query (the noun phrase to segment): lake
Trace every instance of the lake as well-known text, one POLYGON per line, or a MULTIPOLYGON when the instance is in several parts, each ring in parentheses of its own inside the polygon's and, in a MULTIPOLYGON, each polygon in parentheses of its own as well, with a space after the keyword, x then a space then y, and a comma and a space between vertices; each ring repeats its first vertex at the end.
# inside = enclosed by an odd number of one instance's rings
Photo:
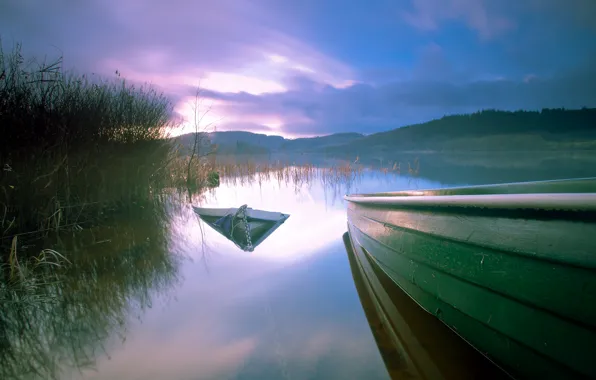
MULTIPOLYGON (((278 211, 289 214, 289 219, 252 252, 244 252, 224 237, 200 221, 189 206, 177 208, 173 215, 171 252, 180 257, 176 284, 151 295, 151 307, 127 315, 125 334, 110 337, 104 345, 105 353, 98 355, 95 369, 67 374, 69 378, 120 379, 212 379, 235 378, 247 379, 286 378, 304 379, 389 378, 358 298, 342 239, 346 226, 345 204, 341 198, 349 185, 345 183, 325 186, 319 178, 308 183, 280 182, 272 179, 258 184, 223 183, 193 203, 205 207, 237 207, 245 203, 255 209, 278 211)), ((352 191, 439 186, 436 182, 368 172, 352 183, 352 191)))
MULTIPOLYGON (((565 178, 565 173, 591 174, 584 161, 550 172, 532 165, 511 167, 509 179, 504 165, 488 165, 483 160, 474 170, 483 174, 462 176, 461 161, 446 159, 442 165, 430 166, 427 175, 422 158, 419 176, 407 176, 376 169, 365 169, 350 175, 340 175, 319 169, 302 176, 290 167, 282 177, 264 176, 222 179, 220 186, 193 197, 190 203, 184 194, 171 194, 161 202, 160 211, 143 209, 117 217, 114 222, 81 233, 81 237, 55 243, 72 263, 60 277, 41 283, 42 291, 31 291, 32 301, 18 310, 5 310, 0 319, 3 329, 0 340, 8 349, 1 374, 33 378, 92 379, 385 379, 390 376, 362 306, 355 284, 342 236, 346 230, 346 206, 343 194, 431 188, 491 182, 491 170, 496 183, 516 180, 525 173, 527 179, 565 178), (245 204, 252 208, 289 214, 289 218, 252 252, 245 252, 200 220, 190 207, 238 207, 245 204), (16 317, 28 315, 26 324, 16 317)), ((465 367, 471 364, 463 361, 453 365, 465 367)))

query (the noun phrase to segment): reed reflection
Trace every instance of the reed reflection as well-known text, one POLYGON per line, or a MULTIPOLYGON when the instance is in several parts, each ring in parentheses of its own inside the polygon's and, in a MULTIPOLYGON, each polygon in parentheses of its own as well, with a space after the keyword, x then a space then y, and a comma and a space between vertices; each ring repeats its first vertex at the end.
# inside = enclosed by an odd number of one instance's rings
POLYGON ((105 353, 104 344, 108 338, 117 336, 122 340, 126 339, 127 321, 133 318, 142 318, 143 311, 150 307, 179 281, 178 272, 181 257, 169 252, 169 223, 163 202, 129 205, 126 211, 121 210, 103 223, 75 234, 59 234, 54 244, 55 250, 45 250, 42 255, 17 263, 4 264, 0 277, 0 294, 2 306, 0 312, 0 379, 58 378, 65 368, 93 368, 96 357, 105 353))

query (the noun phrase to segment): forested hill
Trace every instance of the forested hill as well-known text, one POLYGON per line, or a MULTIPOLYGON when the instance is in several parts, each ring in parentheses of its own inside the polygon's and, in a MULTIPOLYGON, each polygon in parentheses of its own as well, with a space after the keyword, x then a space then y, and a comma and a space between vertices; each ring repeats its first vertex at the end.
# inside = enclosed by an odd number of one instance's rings
POLYGON ((475 136, 516 133, 547 133, 554 134, 583 133, 591 133, 596 132, 596 108, 586 108, 578 110, 552 109, 544 109, 540 111, 516 111, 512 112, 493 110, 487 110, 470 114, 446 116, 440 119, 430 121, 422 124, 414 125, 405 128, 415 129, 419 133, 425 133, 430 135, 439 133, 456 136, 470 135, 475 136))
MULTIPOLYGON (((469 151, 516 150, 520 151, 537 150, 596 150, 596 108, 585 108, 577 110, 553 109, 544 109, 540 111, 510 111, 487 110, 470 114, 446 116, 442 118, 419 124, 402 127, 366 136, 358 133, 342 133, 311 138, 285 139, 280 136, 272 136, 238 131, 209 133, 210 143, 217 144, 219 153, 231 154, 235 153, 254 154, 277 152, 301 152, 326 153, 337 156, 346 155, 352 156, 356 155, 412 151, 469 151)), ((175 138, 184 145, 192 146, 194 140, 193 133, 175 138)))
POLYGON ((280 149, 283 151, 301 151, 306 152, 322 148, 334 146, 340 146, 355 141, 364 137, 364 135, 359 133, 338 133, 324 136, 306 138, 286 139, 280 149))
MULTIPOLYGON (((580 110, 544 109, 540 111, 517 111, 513 112, 492 110, 487 110, 471 114, 447 116, 424 123, 402 127, 390 131, 373 134, 347 144, 340 149, 355 152, 369 153, 380 150, 496 150, 569 149, 596 149, 596 108, 585 108, 580 110)), ((341 151, 337 148, 331 148, 331 151, 341 151)))
MULTIPOLYGON (((292 153, 303 152, 312 152, 319 149, 342 145, 363 137, 364 135, 357 133, 340 133, 316 137, 291 139, 286 139, 280 136, 268 135, 242 131, 209 132, 206 136, 210 143, 217 145, 217 152, 224 154, 259 154, 277 152, 288 152, 292 153)), ((186 147, 191 148, 194 142, 194 134, 190 133, 172 139, 186 147)))

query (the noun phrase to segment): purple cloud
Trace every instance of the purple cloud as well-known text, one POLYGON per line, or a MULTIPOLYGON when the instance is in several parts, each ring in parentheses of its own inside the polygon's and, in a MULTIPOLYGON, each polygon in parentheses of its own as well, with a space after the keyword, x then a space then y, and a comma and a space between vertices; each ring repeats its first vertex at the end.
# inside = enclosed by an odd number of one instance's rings
POLYGON ((514 110, 519 109, 539 109, 545 107, 561 107, 576 108, 596 105, 596 88, 587 84, 596 82, 596 65, 587 65, 554 77, 541 77, 529 75, 513 79, 476 80, 465 82, 414 79, 381 85, 358 84, 345 88, 337 88, 329 85, 317 87, 311 85, 280 93, 253 95, 245 93, 238 94, 210 92, 204 94, 207 98, 221 101, 222 113, 232 115, 234 119, 253 118, 260 115, 278 115, 283 125, 283 133, 291 135, 313 135, 352 131, 372 133, 408 124, 422 122, 434 117, 440 117, 448 113, 463 113, 490 108, 514 110))
POLYGON ((22 41, 29 52, 46 52, 56 45, 63 51, 68 63, 81 69, 109 73, 118 69, 126 76, 144 76, 151 79, 197 80, 212 72, 231 73, 253 77, 269 76, 273 78, 288 70, 308 72, 318 79, 333 81, 350 75, 351 69, 346 65, 320 52, 290 35, 267 27, 267 20, 279 16, 248 0, 224 0, 218 1, 196 0, 153 1, 131 0, 123 2, 115 0, 90 0, 81 5, 62 0, 50 7, 43 6, 41 1, 25 0, 21 2, 3 2, 0 6, 1 33, 4 40, 22 41))
POLYGON ((25 52, 37 55, 64 53, 66 66, 111 76, 117 68, 129 81, 150 82, 171 96, 177 113, 185 121, 177 133, 191 132, 196 90, 201 87, 199 112, 209 111, 203 125, 228 130, 233 128, 296 136, 348 131, 375 132, 452 113, 475 111, 481 108, 522 108, 596 106, 594 91, 587 84, 596 80, 592 63, 596 62, 596 38, 593 20, 596 15, 596 2, 588 0, 412 0, 359 2, 347 3, 334 0, 285 3, 269 0, 202 0, 144 1, 90 0, 80 4, 59 0, 49 7, 40 0, 0 1, 0 35, 6 48, 14 41, 23 41, 25 52))

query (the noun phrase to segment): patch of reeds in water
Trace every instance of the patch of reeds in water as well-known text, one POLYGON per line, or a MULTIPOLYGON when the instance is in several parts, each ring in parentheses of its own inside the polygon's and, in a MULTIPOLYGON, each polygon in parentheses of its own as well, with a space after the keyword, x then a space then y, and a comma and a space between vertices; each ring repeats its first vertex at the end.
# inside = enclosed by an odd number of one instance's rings
POLYGON ((342 165, 320 166, 308 163, 288 163, 279 161, 271 162, 257 163, 248 161, 240 163, 228 162, 221 162, 216 165, 216 169, 219 173, 224 183, 240 184, 274 180, 280 182, 297 184, 306 183, 319 178, 329 181, 350 181, 359 176, 362 172, 362 167, 348 164, 342 165))
POLYGON ((280 183, 291 184, 295 186, 312 183, 314 181, 320 181, 325 186, 349 185, 361 179, 363 171, 373 171, 383 175, 402 175, 417 176, 419 172, 419 163, 417 159, 412 163, 407 162, 407 172, 402 174, 401 163, 394 163, 389 167, 373 168, 360 164, 358 158, 353 162, 335 162, 331 164, 317 165, 306 163, 284 162, 280 161, 254 162, 250 161, 236 162, 232 160, 222 160, 216 164, 215 169, 221 176, 223 184, 241 185, 257 183, 274 180, 280 183))

